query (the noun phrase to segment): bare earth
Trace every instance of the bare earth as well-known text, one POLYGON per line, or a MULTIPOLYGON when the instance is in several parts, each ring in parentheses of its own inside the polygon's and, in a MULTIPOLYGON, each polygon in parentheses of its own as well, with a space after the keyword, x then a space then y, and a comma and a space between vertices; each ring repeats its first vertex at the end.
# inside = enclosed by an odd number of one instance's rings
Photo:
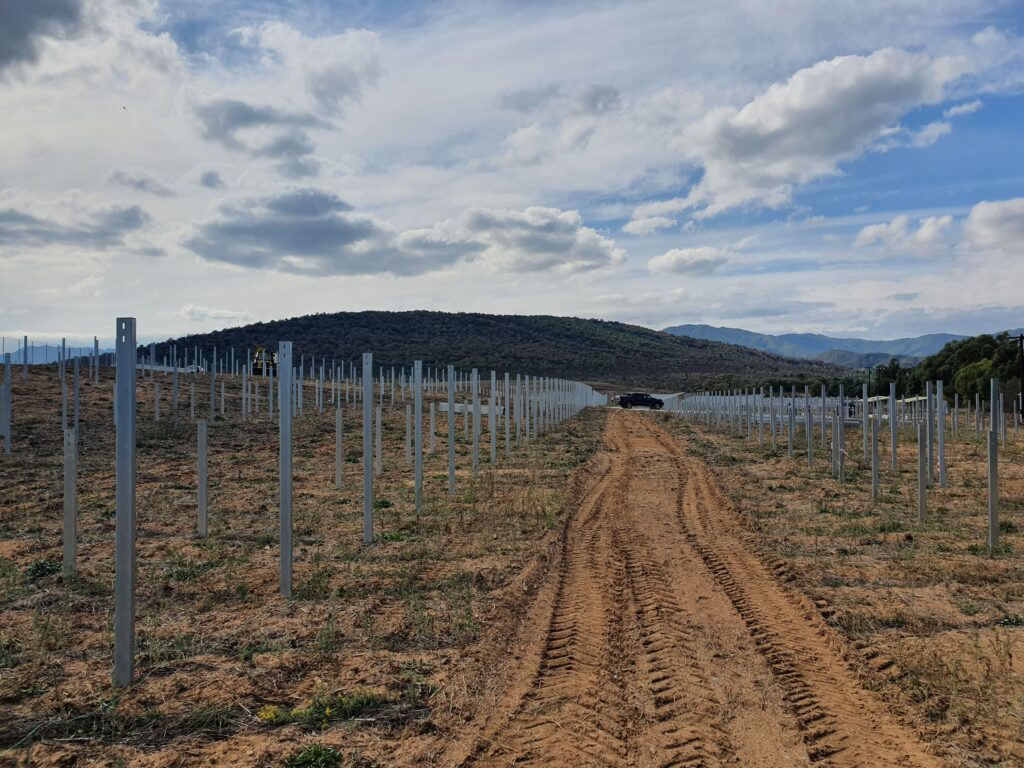
POLYGON ((769 568, 753 551, 729 501, 720 493, 704 462, 687 454, 682 444, 645 413, 613 412, 607 420, 603 450, 594 460, 601 473, 569 522, 556 572, 541 592, 524 629, 525 646, 516 650, 521 673, 476 734, 456 743, 443 763, 470 766, 665 766, 737 764, 747 766, 932 766, 941 764, 910 727, 900 723, 878 696, 864 687, 845 659, 845 644, 806 598, 784 585, 785 567, 769 568))
POLYGON ((152 420, 153 381, 140 385, 139 671, 133 686, 110 688, 113 520, 109 378, 83 388, 78 577, 66 582, 59 573, 61 505, 58 388, 52 373, 34 370, 28 387, 16 380, 15 446, 0 479, 0 766, 276 768, 315 765, 339 768, 546 766, 934 766, 996 768, 1024 765, 1024 570, 1021 566, 1024 456, 1015 434, 1003 452, 1004 547, 992 558, 983 550, 983 449, 969 434, 950 444, 950 487, 930 491, 928 524, 916 524, 916 445, 902 440, 899 472, 884 471, 882 497, 871 501, 864 466, 851 458, 847 484, 839 485, 823 466, 664 414, 591 408, 491 466, 485 455, 478 481, 469 472, 470 441, 461 418, 456 424, 459 494, 446 494, 446 420, 437 425, 437 450, 426 456, 426 508, 414 516, 411 473, 404 455, 404 403, 384 404, 384 472, 376 479, 378 542, 361 546, 361 423, 354 409, 346 409, 345 484, 333 483, 334 413, 307 412, 296 432, 296 593, 284 601, 277 590, 276 426, 263 418, 238 421, 237 381, 229 384, 228 417, 211 420, 211 532, 206 540, 195 539, 195 432, 183 409, 177 426, 152 420), (317 748, 335 756, 315 763, 317 748))

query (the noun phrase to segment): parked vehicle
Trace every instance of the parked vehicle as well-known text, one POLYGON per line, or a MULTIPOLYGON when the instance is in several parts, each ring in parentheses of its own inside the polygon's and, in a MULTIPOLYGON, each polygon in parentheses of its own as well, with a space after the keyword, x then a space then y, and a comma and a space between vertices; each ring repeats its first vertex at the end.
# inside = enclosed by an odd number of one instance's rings
POLYGON ((646 407, 653 410, 659 410, 663 408, 664 402, 660 399, 645 393, 628 393, 619 397, 618 400, 620 407, 627 409, 637 406, 642 407, 646 407))

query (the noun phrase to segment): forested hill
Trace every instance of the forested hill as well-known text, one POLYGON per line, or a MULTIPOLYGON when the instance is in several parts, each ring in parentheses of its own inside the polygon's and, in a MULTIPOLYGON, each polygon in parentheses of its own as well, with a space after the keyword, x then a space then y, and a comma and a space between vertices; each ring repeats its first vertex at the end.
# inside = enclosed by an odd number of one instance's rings
POLYGON ((793 360, 739 346, 676 336, 650 329, 609 321, 550 316, 498 315, 420 311, 397 312, 371 311, 316 314, 187 336, 158 345, 158 356, 164 355, 170 344, 191 348, 197 344, 208 355, 215 345, 220 351, 233 347, 238 355, 257 344, 276 349, 279 340, 292 340, 295 360, 301 356, 358 362, 363 351, 373 351, 375 365, 407 365, 420 358, 427 367, 453 364, 460 368, 519 372, 579 379, 598 384, 668 390, 692 389, 711 383, 766 383, 767 379, 800 382, 831 378, 843 372, 835 366, 808 360, 793 360))
POLYGON ((975 394, 980 394, 984 400, 989 398, 989 381, 994 378, 1000 382, 1001 388, 1008 401, 1021 391, 1020 353, 1016 335, 1020 335, 1020 330, 992 335, 985 334, 949 343, 938 353, 924 359, 914 371, 916 381, 911 382, 911 388, 922 390, 926 381, 943 381, 950 393, 957 392, 964 398, 973 399, 975 394))

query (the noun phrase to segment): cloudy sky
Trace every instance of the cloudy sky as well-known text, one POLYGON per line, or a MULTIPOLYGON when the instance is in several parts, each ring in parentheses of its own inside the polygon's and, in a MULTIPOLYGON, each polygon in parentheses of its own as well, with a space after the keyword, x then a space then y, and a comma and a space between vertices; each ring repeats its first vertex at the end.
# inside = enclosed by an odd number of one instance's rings
POLYGON ((698 322, 774 332, 804 330, 891 337, 938 331, 970 333, 1024 325, 1024 10, 1021 0, 811 0, 712 2, 372 2, 279 0, 0 0, 0 336, 110 338, 116 315, 136 315, 141 340, 311 312, 413 308, 604 317, 653 326, 698 322))

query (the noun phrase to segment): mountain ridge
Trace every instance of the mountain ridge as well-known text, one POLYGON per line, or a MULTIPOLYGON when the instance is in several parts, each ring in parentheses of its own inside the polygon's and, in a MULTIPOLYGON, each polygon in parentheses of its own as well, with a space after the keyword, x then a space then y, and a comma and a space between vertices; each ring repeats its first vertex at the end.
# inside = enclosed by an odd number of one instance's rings
POLYGON ((419 358, 428 366, 455 365, 461 369, 498 370, 578 379, 618 387, 652 387, 685 390, 713 384, 740 386, 774 380, 798 383, 834 379, 843 375, 846 369, 818 361, 796 360, 746 347, 678 336, 614 321, 541 315, 493 315, 478 313, 451 313, 417 310, 400 312, 377 311, 322 313, 252 324, 173 339, 157 344, 158 357, 165 355, 172 343, 184 348, 198 345, 207 355, 215 345, 220 351, 234 346, 237 355, 259 344, 275 349, 279 340, 293 340, 293 357, 357 362, 362 351, 373 351, 375 366, 408 365, 419 358))
POLYGON ((961 340, 968 337, 955 334, 937 333, 887 340, 864 339, 855 337, 837 337, 812 333, 764 334, 737 328, 712 326, 701 324, 684 324, 663 329, 667 334, 740 345, 766 352, 802 359, 835 359, 836 352, 853 353, 859 355, 888 355, 899 358, 922 358, 936 353, 951 341, 961 340))

